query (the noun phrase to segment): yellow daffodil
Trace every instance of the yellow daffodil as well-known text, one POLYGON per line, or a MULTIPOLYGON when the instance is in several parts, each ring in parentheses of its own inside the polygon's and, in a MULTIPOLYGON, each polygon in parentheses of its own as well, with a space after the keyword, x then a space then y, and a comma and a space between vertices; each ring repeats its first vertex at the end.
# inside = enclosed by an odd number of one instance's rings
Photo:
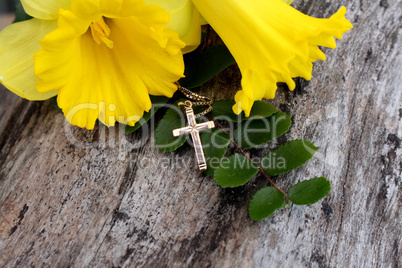
POLYGON ((242 74, 242 89, 235 95, 236 105, 232 108, 238 115, 243 109, 248 117, 254 101, 264 98, 275 98, 276 82, 286 82, 291 90, 296 86, 291 78, 299 76, 311 79, 312 63, 318 59, 325 60, 325 56, 317 46, 336 47, 333 37, 339 38, 353 26, 344 18, 346 10, 344 6, 329 19, 317 19, 304 15, 289 6, 291 0, 81 0, 22 0, 25 11, 35 18, 11 25, 0 33, 0 82, 16 94, 31 100, 43 100, 58 95, 58 103, 70 123, 92 129, 97 119, 110 127, 117 121, 132 126, 151 106, 149 94, 171 96, 177 90, 173 83, 183 76, 184 68, 182 54, 194 50, 200 43, 200 25, 207 22, 217 31, 237 61, 242 74))
MULTIPOLYGON (((97 118, 104 124, 111 126, 117 121, 126 124, 133 125, 151 106, 149 95, 163 95, 171 97, 177 88, 173 83, 183 76, 184 66, 181 49, 185 47, 185 43, 179 39, 178 33, 166 28, 171 18, 165 9, 157 5, 149 5, 143 0, 22 0, 25 11, 35 18, 11 25, 0 33, 0 80, 8 89, 25 98, 32 100, 40 100, 47 99, 58 94, 57 100, 68 121, 75 125, 92 129, 97 118)), ((179 3, 164 7, 172 9, 173 27, 178 25, 177 18, 181 16, 190 18, 195 26, 184 29, 182 34, 189 43, 189 47, 194 47, 199 40, 199 17, 188 0, 179 2, 188 5, 180 9, 179 3)))
POLYGON ((242 73, 242 89, 235 95, 236 105, 232 108, 237 115, 243 110, 248 117, 254 101, 264 98, 271 99, 275 97, 276 86, 277 82, 286 82, 291 91, 296 87, 292 77, 302 77, 308 80, 311 79, 312 63, 318 59, 325 60, 325 55, 317 46, 335 48, 336 44, 333 37, 342 38, 342 34, 353 27, 344 17, 347 8, 343 7, 329 19, 319 19, 306 16, 288 5, 291 1, 273 0, 192 0, 200 13, 219 35, 232 53, 242 73))

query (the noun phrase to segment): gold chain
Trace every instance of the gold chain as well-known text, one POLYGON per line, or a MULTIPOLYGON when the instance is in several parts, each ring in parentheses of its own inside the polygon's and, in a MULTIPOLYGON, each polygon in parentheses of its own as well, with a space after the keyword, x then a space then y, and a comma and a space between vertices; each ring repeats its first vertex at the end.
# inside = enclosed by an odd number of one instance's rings
MULTIPOLYGON (((189 99, 193 100, 195 102, 191 102, 191 105, 196 106, 204 106, 205 110, 202 112, 195 115, 196 118, 203 116, 212 111, 212 100, 209 98, 195 93, 186 88, 181 86, 177 81, 176 83, 175 83, 180 91, 189 99)), ((184 105, 184 103, 179 103, 179 105, 184 105)))

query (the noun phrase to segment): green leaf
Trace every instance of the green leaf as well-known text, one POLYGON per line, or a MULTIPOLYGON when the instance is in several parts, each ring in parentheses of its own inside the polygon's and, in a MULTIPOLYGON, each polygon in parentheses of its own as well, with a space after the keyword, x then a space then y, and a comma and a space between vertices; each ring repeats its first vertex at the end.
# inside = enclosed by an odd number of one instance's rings
POLYGON ((196 55, 200 51, 196 51, 186 56, 185 61, 185 78, 183 78, 179 81, 181 85, 189 89, 197 87, 202 85, 218 74, 226 68, 236 62, 227 47, 223 45, 219 45, 217 46, 211 47, 205 50, 202 54, 196 55))
POLYGON ((244 112, 238 115, 233 113, 232 107, 236 102, 233 100, 221 100, 213 103, 213 109, 211 113, 213 117, 220 120, 224 120, 236 122, 240 122, 244 120, 260 119, 268 117, 279 111, 277 111, 271 104, 262 101, 258 101, 254 102, 253 106, 250 112, 250 116, 248 117, 245 116, 244 112))
POLYGON ((217 184, 224 188, 229 187, 236 187, 241 186, 248 182, 258 171, 258 166, 252 162, 242 155, 238 154, 234 154, 222 162, 220 166, 215 170, 214 175, 214 179, 217 184))
POLYGON ((214 174, 215 169, 219 167, 220 163, 226 152, 228 148, 230 141, 230 137, 218 129, 214 129, 214 130, 206 132, 201 133, 201 141, 203 145, 203 149, 208 169, 204 173, 209 176, 214 174))
POLYGON ((238 145, 243 148, 247 149, 256 147, 264 144, 282 135, 288 131, 291 124, 291 116, 286 114, 282 112, 278 112, 273 115, 267 118, 262 119, 258 120, 252 120, 243 122, 234 132, 234 138, 238 145))
POLYGON ((52 105, 57 111, 62 112, 62 110, 58 105, 57 100, 57 96, 55 96, 51 98, 52 104, 52 105))
POLYGON ((257 191, 253 196, 249 204, 249 216, 254 220, 261 220, 273 214, 275 210, 280 209, 283 205, 285 201, 285 196, 279 191, 274 188, 269 186, 270 187, 265 187, 257 191))
POLYGON ((19 3, 16 5, 15 18, 13 22, 14 23, 19 22, 31 19, 32 17, 27 14, 23 8, 23 7, 21 3, 19 3))
POLYGON ((173 130, 179 128, 180 128, 185 126, 187 121, 184 114, 177 105, 173 105, 172 108, 168 109, 164 116, 160 121, 156 129, 154 134, 156 143, 159 149, 163 152, 171 152, 182 146, 185 142, 188 136, 173 137, 173 130))
POLYGON ((324 177, 314 178, 309 180, 300 182, 296 184, 289 188, 288 193, 290 199, 294 204, 298 205, 302 205, 313 204, 317 202, 324 197, 330 192, 331 186, 330 182, 324 177))
POLYGON ((125 131, 127 133, 131 133, 135 131, 141 127, 144 124, 149 121, 152 116, 158 111, 158 109, 162 107, 168 102, 169 98, 168 98, 164 96, 150 96, 150 97, 152 104, 151 110, 149 112, 145 112, 142 118, 133 126, 128 126, 127 124, 125 131))
POLYGON ((281 174, 286 173, 301 166, 311 159, 319 148, 314 146, 312 143, 306 140, 294 140, 286 143, 280 146, 263 157, 261 159, 261 165, 265 173, 271 176, 273 176, 281 174))

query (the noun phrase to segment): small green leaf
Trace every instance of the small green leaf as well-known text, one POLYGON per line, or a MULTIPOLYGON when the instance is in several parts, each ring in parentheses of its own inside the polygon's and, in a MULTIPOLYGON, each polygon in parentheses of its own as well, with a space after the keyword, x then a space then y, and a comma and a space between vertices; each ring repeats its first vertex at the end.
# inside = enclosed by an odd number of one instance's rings
POLYGON ((319 178, 314 178, 309 180, 303 181, 296 184, 289 188, 288 193, 290 199, 294 204, 298 205, 302 205, 313 204, 317 202, 321 199, 325 197, 330 191, 331 187, 330 182, 326 178, 322 177, 317 177, 319 178))
POLYGON ((141 127, 144 124, 149 121, 150 118, 156 113, 158 109, 162 107, 168 102, 169 98, 168 98, 164 96, 150 96, 150 97, 152 104, 151 110, 149 112, 145 112, 142 118, 133 126, 128 126, 127 124, 125 131, 127 133, 131 133, 135 131, 141 127))
POLYGON ((270 187, 265 187, 257 191, 253 196, 249 204, 249 216, 254 220, 261 220, 273 214, 275 210, 280 209, 283 205, 285 201, 285 196, 279 191, 274 188, 269 186, 270 187))
POLYGON ((31 19, 32 17, 27 14, 23 8, 22 4, 20 3, 19 2, 16 6, 15 14, 15 18, 13 22, 14 23, 23 21, 31 19))
POLYGON ((271 176, 273 176, 281 174, 286 173, 301 166, 311 159, 319 148, 314 146, 312 143, 306 140, 294 140, 286 143, 280 146, 263 157, 261 159, 261 165, 265 173, 271 176))
POLYGON ((203 147, 204 154, 206 159, 208 169, 204 173, 209 176, 214 174, 214 170, 220 166, 220 163, 226 152, 228 148, 230 141, 230 137, 226 134, 222 132, 218 129, 214 129, 214 130, 206 132, 201 133, 201 140, 203 147))
POLYGON ((211 113, 213 117, 220 120, 224 120, 236 122, 240 122, 244 120, 260 119, 268 117, 272 115, 278 111, 270 104, 262 101, 257 101, 254 103, 250 113, 250 116, 248 117, 245 116, 244 112, 238 115, 233 113, 232 107, 236 102, 233 100, 221 100, 213 103, 213 109, 211 113))
POLYGON ((173 105, 172 108, 168 109, 164 116, 160 121, 156 129, 154 134, 156 143, 159 149, 163 152, 171 152, 177 149, 182 146, 185 142, 188 136, 173 137, 173 130, 179 128, 186 126, 186 120, 185 115, 181 111, 177 105, 173 105))
MULTIPOLYGON (((262 101, 255 101, 250 112, 250 113, 249 117, 242 118, 244 119, 242 120, 260 119, 264 118, 269 117, 274 114, 278 112, 272 105, 266 102, 262 101)), ((243 111, 242 114, 244 113, 243 111)))
POLYGON ((52 104, 52 105, 57 111, 62 112, 62 109, 58 106, 57 99, 57 95, 51 98, 52 104))
POLYGON ((197 87, 202 85, 218 74, 229 66, 235 64, 235 60, 226 46, 222 45, 217 46, 211 47, 205 50, 202 54, 194 55, 200 52, 198 51, 193 52, 195 53, 191 53, 185 57, 185 78, 183 78, 179 81, 181 85, 189 89, 197 87))
POLYGON ((231 188, 241 186, 248 182, 258 171, 258 166, 252 162, 242 155, 238 154, 234 154, 222 162, 220 166, 215 170, 214 175, 214 179, 217 184, 224 188, 229 187, 231 188))
POLYGON ((291 124, 291 116, 286 114, 282 112, 278 112, 273 115, 267 118, 256 120, 252 120, 243 122, 234 132, 234 138, 240 147, 247 149, 256 147, 264 144, 282 135, 288 131, 291 124))

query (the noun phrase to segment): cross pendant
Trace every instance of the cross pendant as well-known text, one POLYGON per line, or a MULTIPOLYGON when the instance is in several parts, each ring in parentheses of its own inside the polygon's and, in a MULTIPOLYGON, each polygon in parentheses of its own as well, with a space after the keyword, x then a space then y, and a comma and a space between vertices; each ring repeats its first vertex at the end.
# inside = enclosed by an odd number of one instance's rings
POLYGON ((195 116, 193 111, 191 102, 186 101, 185 106, 185 111, 189 126, 173 130, 173 136, 176 137, 187 134, 191 134, 192 139, 195 151, 198 164, 200 170, 206 170, 207 166, 204 154, 200 137, 199 132, 201 131, 210 129, 215 127, 214 122, 210 121, 198 124, 196 123, 195 116))

